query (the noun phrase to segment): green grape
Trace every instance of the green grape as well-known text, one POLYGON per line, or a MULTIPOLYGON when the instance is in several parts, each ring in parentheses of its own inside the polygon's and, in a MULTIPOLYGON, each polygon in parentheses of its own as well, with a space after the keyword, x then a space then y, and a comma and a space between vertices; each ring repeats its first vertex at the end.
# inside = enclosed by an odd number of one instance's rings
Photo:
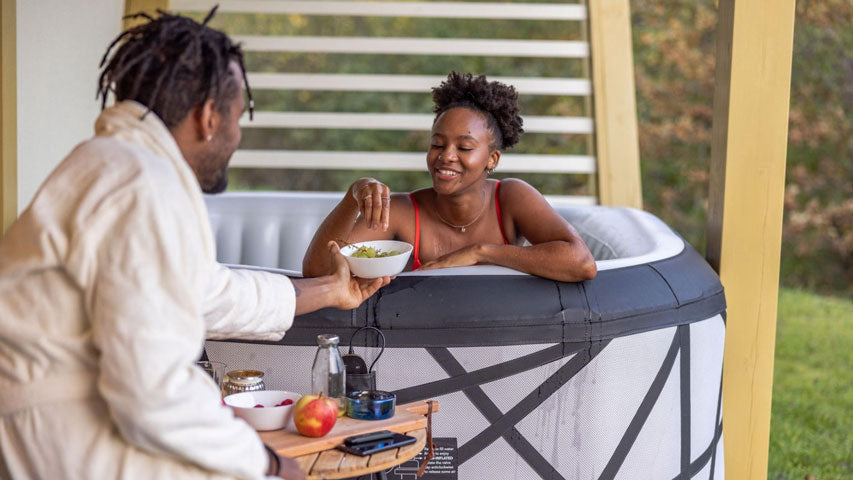
POLYGON ((351 257, 364 258, 379 258, 392 256, 399 255, 402 251, 392 251, 384 252, 380 249, 372 247, 363 246, 359 246, 357 250, 350 255, 351 257))

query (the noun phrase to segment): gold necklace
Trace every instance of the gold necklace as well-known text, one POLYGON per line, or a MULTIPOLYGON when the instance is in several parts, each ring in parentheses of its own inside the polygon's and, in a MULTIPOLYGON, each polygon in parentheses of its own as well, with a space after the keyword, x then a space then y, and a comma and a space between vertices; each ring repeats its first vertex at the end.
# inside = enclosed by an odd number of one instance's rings
POLYGON ((467 227, 468 227, 475 223, 483 214, 486 210, 488 206, 486 199, 486 193, 484 189, 483 194, 483 200, 484 206, 479 213, 473 220, 468 223, 464 225, 456 225, 445 220, 440 214, 437 206, 435 211, 437 216, 442 222, 451 227, 455 229, 458 228, 462 234, 465 232, 467 227))

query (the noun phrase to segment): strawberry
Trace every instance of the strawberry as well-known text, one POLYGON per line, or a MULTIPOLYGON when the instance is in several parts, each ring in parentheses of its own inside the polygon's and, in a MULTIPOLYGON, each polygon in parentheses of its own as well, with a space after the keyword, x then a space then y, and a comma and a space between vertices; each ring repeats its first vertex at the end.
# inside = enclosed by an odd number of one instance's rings
POLYGON ((263 408, 265 407, 261 404, 257 404, 252 408, 263 408))
POLYGON ((293 400, 291 399, 286 399, 282 401, 278 406, 285 406, 293 404, 293 400))

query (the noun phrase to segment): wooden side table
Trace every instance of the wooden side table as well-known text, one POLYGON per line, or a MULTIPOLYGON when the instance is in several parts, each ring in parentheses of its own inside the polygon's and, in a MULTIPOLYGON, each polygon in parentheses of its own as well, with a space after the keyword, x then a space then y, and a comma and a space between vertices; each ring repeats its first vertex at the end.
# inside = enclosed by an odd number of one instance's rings
MULTIPOLYGON (((359 420, 346 417, 339 418, 333 429, 324 437, 317 438, 305 437, 298 434, 292 424, 282 430, 259 432, 262 441, 271 447, 280 455, 294 458, 301 465, 310 480, 346 478, 383 471, 412 459, 422 450, 426 443, 426 434, 428 405, 426 400, 397 406, 394 417, 383 420, 359 420), (342 443, 346 437, 383 430, 413 435, 417 441, 413 444, 384 451, 368 456, 360 456, 348 454, 335 448, 342 443)), ((432 401, 432 411, 436 413, 439 409, 438 402, 432 401)))
POLYGON ((387 450, 368 456, 357 456, 335 449, 325 450, 321 452, 304 455, 295 458, 307 476, 309 480, 339 479, 353 477, 383 471, 412 459, 423 449, 426 443, 426 429, 421 429, 405 433, 417 439, 415 443, 398 448, 387 450))

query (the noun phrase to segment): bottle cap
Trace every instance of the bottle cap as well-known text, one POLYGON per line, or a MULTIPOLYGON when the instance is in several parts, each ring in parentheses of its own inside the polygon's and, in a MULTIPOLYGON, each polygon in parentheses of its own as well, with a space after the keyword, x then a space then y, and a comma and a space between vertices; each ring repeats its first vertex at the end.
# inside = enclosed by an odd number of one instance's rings
POLYGON ((320 346, 324 346, 339 345, 339 339, 338 335, 332 334, 322 334, 317 336, 317 341, 320 346))

